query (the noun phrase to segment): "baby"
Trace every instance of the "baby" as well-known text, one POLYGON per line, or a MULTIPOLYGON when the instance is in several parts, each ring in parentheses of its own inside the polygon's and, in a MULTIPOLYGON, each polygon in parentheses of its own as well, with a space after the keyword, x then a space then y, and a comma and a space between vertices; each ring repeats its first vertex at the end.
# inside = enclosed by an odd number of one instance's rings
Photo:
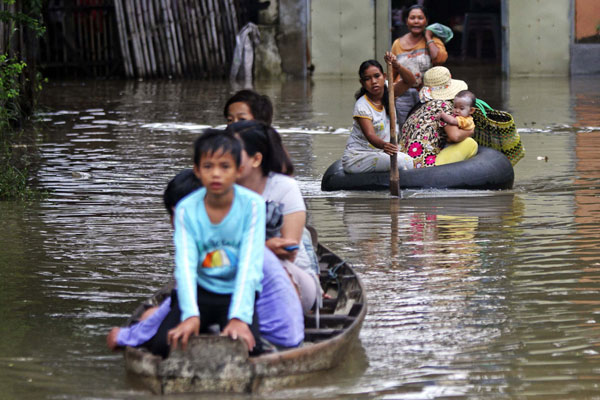
POLYGON ((457 93, 453 101, 454 105, 452 115, 442 112, 439 114, 439 118, 447 124, 444 128, 445 129, 452 127, 458 127, 458 129, 462 131, 464 137, 468 137, 472 135, 474 131, 475 125, 473 121, 472 115, 475 109, 476 96, 470 91, 466 90, 463 90, 457 93))

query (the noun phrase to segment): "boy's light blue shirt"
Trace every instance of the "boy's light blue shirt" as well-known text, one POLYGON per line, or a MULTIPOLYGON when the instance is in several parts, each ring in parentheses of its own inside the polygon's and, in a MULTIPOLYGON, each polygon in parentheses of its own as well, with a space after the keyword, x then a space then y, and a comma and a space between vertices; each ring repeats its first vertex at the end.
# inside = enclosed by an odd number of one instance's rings
POLYGON ((236 318, 251 325, 254 310, 255 292, 261 291, 262 269, 264 254, 265 232, 265 203, 261 196, 239 185, 234 185, 234 199, 230 210, 220 223, 214 225, 207 215, 204 203, 207 188, 202 188, 187 196, 178 203, 175 212, 175 275, 181 312, 181 321, 193 316, 199 316, 197 301, 197 284, 212 293, 232 295, 228 319, 236 318))

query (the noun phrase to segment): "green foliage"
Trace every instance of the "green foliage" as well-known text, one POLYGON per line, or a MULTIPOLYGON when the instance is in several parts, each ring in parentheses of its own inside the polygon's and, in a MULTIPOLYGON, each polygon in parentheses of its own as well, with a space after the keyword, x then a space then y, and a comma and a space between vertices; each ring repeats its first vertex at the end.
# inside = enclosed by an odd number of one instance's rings
POLYGON ((24 136, 23 131, 13 132, 5 130, 0 132, 0 200, 27 200, 40 199, 46 195, 45 191, 37 190, 31 186, 30 177, 32 170, 38 162, 39 155, 34 138, 24 136))
MULTIPOLYGON (((29 68, 22 58, 25 49, 21 48, 18 44, 23 42, 13 40, 14 35, 24 30, 32 32, 37 36, 41 36, 46 31, 41 22, 41 13, 43 0, 20 0, 18 7, 5 7, 0 13, 0 28, 4 29, 8 28, 8 37, 4 38, 3 45, 7 52, 0 55, 0 200, 15 199, 29 199, 39 197, 41 193, 30 187, 32 171, 40 155, 34 139, 23 137, 23 131, 19 128, 33 110, 36 94, 40 91, 43 80, 40 73, 29 68), (22 10, 18 12, 12 11, 17 9, 22 10)), ((0 0, 4 4, 8 6, 16 4, 16 0, 0 0)))
POLYGON ((8 58, 6 54, 0 54, 0 130, 10 129, 13 125, 21 119, 21 112, 19 104, 19 95, 21 91, 21 75, 26 65, 24 62, 8 58))

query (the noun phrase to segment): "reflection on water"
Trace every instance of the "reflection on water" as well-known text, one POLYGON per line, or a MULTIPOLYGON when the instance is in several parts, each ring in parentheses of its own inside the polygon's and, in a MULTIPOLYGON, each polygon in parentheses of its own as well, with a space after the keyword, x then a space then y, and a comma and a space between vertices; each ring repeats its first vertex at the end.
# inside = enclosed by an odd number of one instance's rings
MULTIPOLYGON (((452 71, 492 106, 513 112, 528 154, 515 168, 515 189, 507 192, 406 191, 401 201, 380 192, 320 192, 320 177, 329 164, 341 156, 350 126, 356 80, 324 80, 259 84, 257 89, 274 99, 275 121, 297 166, 297 177, 321 240, 355 266, 368 289, 369 311, 359 342, 339 368, 305 384, 268 394, 265 398, 395 398, 412 399, 493 397, 498 398, 529 397, 580 398, 598 397, 600 303, 599 201, 599 85, 588 79, 529 78, 504 80, 484 72, 452 71)), ((42 165, 38 180, 52 191, 49 199, 32 204, 0 203, 0 272, 0 337, 0 389, 3 398, 144 398, 148 394, 125 374, 121 355, 105 351, 104 335, 111 326, 123 323, 139 301, 168 280, 172 271, 171 232, 161 198, 163 187, 176 172, 190 164, 192 141, 204 127, 223 125, 222 105, 234 90, 221 82, 105 82, 53 83, 43 96, 42 165)), ((210 394, 177 398, 214 398, 210 394)))

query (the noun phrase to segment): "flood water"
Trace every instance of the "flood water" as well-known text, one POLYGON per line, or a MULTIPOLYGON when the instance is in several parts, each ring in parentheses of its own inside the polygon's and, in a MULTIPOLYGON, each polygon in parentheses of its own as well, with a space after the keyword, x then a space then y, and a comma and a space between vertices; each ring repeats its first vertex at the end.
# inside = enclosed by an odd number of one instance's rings
MULTIPOLYGON (((369 311, 357 345, 337 369, 303 385, 270 393, 265 398, 409 399, 524 398, 600 398, 600 120, 600 81, 597 77, 504 79, 495 74, 470 70, 452 74, 467 81, 476 94, 494 107, 512 111, 528 154, 515 168, 515 189, 501 192, 410 191, 400 201, 383 192, 321 192, 320 179, 327 166, 342 155, 350 124, 357 79, 315 79, 305 82, 256 83, 255 89, 272 97, 276 110, 274 124, 279 127, 296 166, 299 181, 319 240, 356 267, 368 291, 369 311)), ((150 394, 125 372, 121 354, 107 351, 104 336, 112 326, 122 324, 141 300, 168 281, 173 268, 171 232, 161 196, 167 181, 190 162, 192 141, 204 127, 223 125, 222 105, 235 89, 223 82, 178 81, 144 82, 51 82, 44 91, 40 139, 43 157, 38 181, 52 191, 46 200, 30 203, 0 202, 0 338, 0 398, 5 399, 100 399, 145 398, 150 394)), ((214 398, 210 394, 175 398, 214 398)))

